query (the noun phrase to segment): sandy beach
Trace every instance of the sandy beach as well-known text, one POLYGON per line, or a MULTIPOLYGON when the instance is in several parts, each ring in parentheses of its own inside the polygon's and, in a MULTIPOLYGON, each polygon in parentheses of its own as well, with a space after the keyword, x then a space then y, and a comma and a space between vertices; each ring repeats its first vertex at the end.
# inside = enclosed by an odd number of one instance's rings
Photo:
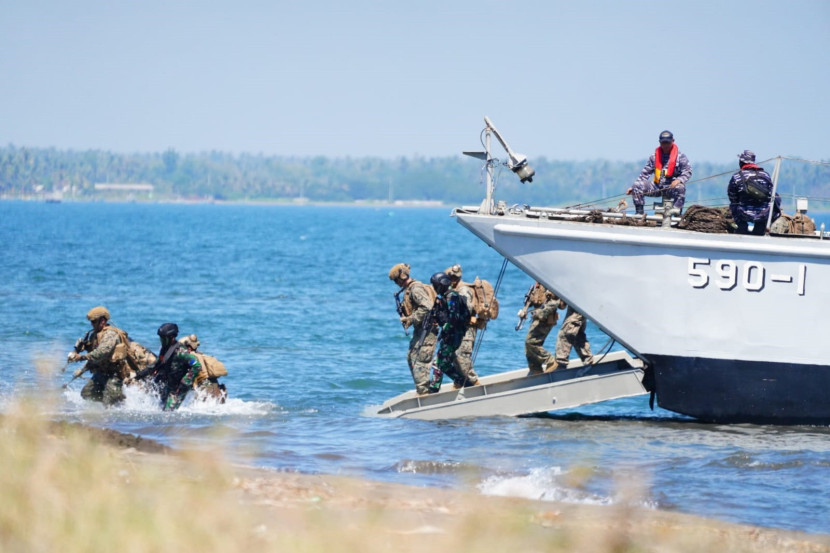
POLYGON ((3 416, 0 437, 9 464, 0 481, 5 506, 0 507, 0 551, 105 551, 116 541, 130 551, 228 551, 413 551, 632 551, 676 552, 687 551, 830 552, 830 537, 728 523, 678 513, 630 507, 577 505, 485 496, 469 491, 413 487, 338 476, 279 472, 228 463, 220 452, 179 451, 135 436, 74 424, 37 422, 36 417, 3 416))

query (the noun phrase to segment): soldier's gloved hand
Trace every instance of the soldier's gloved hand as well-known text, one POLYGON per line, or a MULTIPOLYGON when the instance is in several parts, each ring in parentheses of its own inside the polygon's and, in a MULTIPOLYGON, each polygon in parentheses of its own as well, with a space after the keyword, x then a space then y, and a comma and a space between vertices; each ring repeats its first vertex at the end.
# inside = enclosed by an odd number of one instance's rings
POLYGON ((76 369, 73 374, 74 377, 76 378, 80 377, 83 373, 84 372, 84 368, 82 367, 77 369, 76 369))
POLYGON ((67 355, 67 360, 70 362, 74 362, 78 361, 80 356, 77 352, 73 351, 67 355))
POLYGON ((412 324, 412 317, 410 316, 401 316, 400 319, 401 322, 404 326, 404 328, 409 328, 412 324))
POLYGON ((519 318, 525 318, 527 314, 527 313, 524 309, 520 309, 517 314, 519 318))

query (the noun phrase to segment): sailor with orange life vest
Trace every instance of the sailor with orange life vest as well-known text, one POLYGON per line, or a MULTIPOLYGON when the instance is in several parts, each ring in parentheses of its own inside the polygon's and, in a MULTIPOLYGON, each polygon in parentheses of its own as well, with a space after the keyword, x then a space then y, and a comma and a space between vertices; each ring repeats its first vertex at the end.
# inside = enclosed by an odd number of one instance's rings
POLYGON ((644 214, 644 196, 654 196, 666 194, 672 199, 674 208, 682 210, 685 200, 685 185, 692 175, 692 168, 686 155, 679 151, 671 132, 667 130, 659 134, 659 146, 651 156, 633 185, 625 193, 632 195, 636 214, 644 214))

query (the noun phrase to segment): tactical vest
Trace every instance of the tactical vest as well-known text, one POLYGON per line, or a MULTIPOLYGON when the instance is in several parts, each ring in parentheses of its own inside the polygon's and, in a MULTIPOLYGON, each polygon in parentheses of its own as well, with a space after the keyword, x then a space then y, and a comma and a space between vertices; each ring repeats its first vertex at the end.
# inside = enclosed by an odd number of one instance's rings
POLYGON ((109 330, 113 331, 117 334, 119 342, 117 343, 108 360, 102 360, 101 363, 90 368, 91 372, 103 372, 109 374, 113 374, 118 373, 123 377, 128 369, 126 361, 128 357, 128 346, 129 340, 126 332, 110 324, 106 324, 102 330, 94 334, 89 347, 88 351, 92 351, 98 348, 104 333, 109 330))
POLYGON ((437 295, 432 286, 429 286, 417 281, 413 281, 407 288, 405 292, 402 304, 402 308, 405 316, 409 317, 415 312, 415 306, 412 297, 412 291, 415 286, 420 286, 425 288, 430 298, 430 304, 426 307, 430 308, 434 303, 437 295))

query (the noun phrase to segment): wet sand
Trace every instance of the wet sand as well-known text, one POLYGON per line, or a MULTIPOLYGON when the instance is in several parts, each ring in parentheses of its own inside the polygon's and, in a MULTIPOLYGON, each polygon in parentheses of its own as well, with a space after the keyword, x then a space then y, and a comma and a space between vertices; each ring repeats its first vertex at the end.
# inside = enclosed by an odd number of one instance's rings
POLYGON ((176 451, 152 441, 117 432, 63 423, 52 423, 51 432, 58 436, 80 431, 97 443, 111 446, 115 457, 128 466, 152 467, 178 480, 205 478, 203 470, 193 471, 194 465, 212 463, 211 478, 221 482, 222 493, 236 502, 228 508, 243 509, 251 527, 263 543, 295 543, 297 551, 320 546, 335 547, 342 551, 508 551, 660 551, 830 552, 830 535, 816 535, 723 522, 690 515, 635 507, 579 505, 484 496, 472 491, 449 490, 382 483, 357 478, 284 472, 225 463, 220 452, 212 454, 176 451))

